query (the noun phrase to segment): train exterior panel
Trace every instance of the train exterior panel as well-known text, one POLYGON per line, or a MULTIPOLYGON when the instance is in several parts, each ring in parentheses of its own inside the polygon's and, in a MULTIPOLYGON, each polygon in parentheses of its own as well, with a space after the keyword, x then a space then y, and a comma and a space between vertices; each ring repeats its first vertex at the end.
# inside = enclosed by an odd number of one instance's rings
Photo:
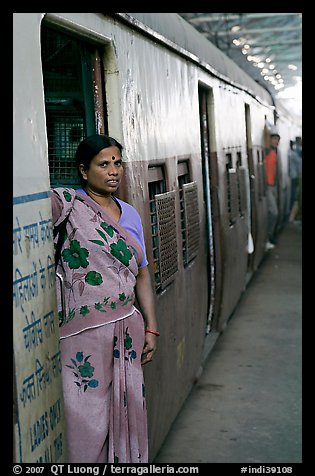
MULTIPOLYGON (((266 124, 273 124, 277 111, 269 94, 176 14, 16 13, 14 17, 14 272, 14 340, 16 404, 15 433, 15 460, 23 462, 65 462, 67 458, 63 424, 62 392, 58 356, 58 320, 56 311, 51 214, 49 196, 50 188, 59 185, 78 186, 73 157, 77 145, 84 136, 96 132, 104 132, 118 139, 124 146, 125 177, 118 196, 136 207, 142 219, 161 335, 155 361, 144 369, 148 405, 150 458, 153 459, 191 389, 204 361, 217 337, 224 329, 242 293, 264 256, 267 233, 267 208, 264 184, 264 132, 266 124), (32 348, 26 347, 26 330, 32 330, 32 348), (35 234, 47 228, 45 241, 35 234)), ((282 181, 279 189, 280 229, 288 214, 288 189, 287 151, 290 137, 298 135, 299 127, 288 115, 280 114, 276 121, 281 131, 282 181)))

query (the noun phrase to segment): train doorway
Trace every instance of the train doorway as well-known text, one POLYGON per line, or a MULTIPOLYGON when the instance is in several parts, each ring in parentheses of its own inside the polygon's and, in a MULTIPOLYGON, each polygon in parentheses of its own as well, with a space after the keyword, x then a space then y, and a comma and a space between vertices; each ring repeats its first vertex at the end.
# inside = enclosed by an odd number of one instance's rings
POLYGON ((200 128, 202 159, 202 167, 204 198, 205 202, 206 220, 207 254, 207 263, 209 290, 208 297, 208 311, 206 327, 206 336, 212 332, 217 330, 222 290, 222 278, 223 272, 221 264, 222 263, 221 232, 218 191, 218 169, 215 139, 214 120, 214 103, 212 90, 203 86, 199 85, 199 106, 200 128))

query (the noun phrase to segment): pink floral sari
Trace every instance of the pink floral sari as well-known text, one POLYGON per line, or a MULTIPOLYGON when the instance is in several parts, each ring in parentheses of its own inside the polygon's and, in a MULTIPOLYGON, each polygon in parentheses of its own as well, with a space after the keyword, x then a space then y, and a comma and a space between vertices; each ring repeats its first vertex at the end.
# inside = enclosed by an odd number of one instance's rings
POLYGON ((144 341, 144 323, 142 315, 134 306, 134 289, 139 264, 143 256, 141 248, 137 242, 95 202, 89 197, 80 196, 74 190, 59 188, 52 191, 62 211, 55 221, 56 226, 68 215, 67 238, 63 245, 60 262, 57 269, 64 277, 65 309, 61 309, 61 298, 58 291, 63 382, 68 454, 68 463, 148 463, 147 418, 141 357, 144 341))

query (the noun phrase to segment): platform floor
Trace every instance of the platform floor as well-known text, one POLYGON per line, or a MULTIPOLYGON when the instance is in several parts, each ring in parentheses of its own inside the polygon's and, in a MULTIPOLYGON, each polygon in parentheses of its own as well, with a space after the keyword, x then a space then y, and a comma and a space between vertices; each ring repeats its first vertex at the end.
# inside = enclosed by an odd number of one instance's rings
POLYGON ((302 463, 302 228, 300 223, 286 225, 280 233, 277 246, 269 251, 248 286, 226 328, 217 340, 206 361, 201 375, 172 426, 167 437, 155 458, 153 463, 302 463))

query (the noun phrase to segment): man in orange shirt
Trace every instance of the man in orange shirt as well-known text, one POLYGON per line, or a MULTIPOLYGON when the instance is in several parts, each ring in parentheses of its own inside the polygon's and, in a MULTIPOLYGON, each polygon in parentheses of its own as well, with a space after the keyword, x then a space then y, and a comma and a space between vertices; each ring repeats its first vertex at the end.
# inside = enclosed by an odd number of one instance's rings
POLYGON ((275 129, 272 129, 270 135, 270 147, 268 152, 265 156, 266 187, 268 208, 268 240, 266 244, 266 249, 272 249, 275 244, 275 231, 278 218, 277 191, 277 170, 278 166, 277 161, 278 157, 277 152, 277 148, 279 143, 280 137, 278 133, 275 129))

